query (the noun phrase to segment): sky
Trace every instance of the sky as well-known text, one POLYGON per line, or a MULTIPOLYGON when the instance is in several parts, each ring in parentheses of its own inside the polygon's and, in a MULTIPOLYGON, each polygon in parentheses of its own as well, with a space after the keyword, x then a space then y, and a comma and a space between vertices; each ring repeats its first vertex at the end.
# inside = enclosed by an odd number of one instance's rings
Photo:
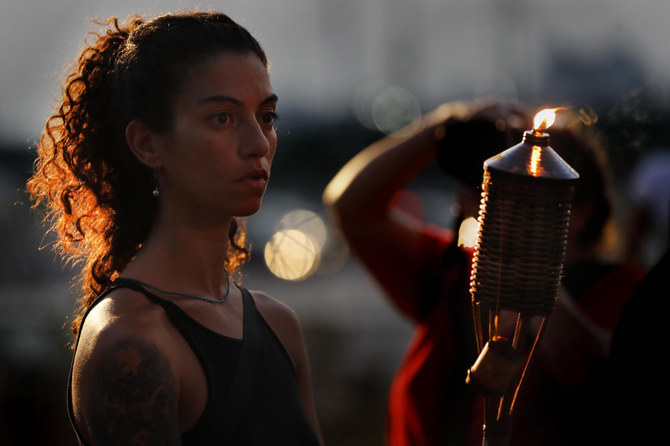
MULTIPOLYGON (((556 66, 556 53, 578 58, 580 66, 592 64, 600 69, 576 71, 572 76, 590 73, 593 88, 628 89, 628 77, 616 84, 621 75, 612 63, 614 47, 639 69, 637 78, 665 89, 670 82, 670 30, 667 26, 670 4, 668 0, 254 0, 218 1, 102 0, 0 0, 0 141, 20 144, 37 138, 58 94, 65 66, 78 54, 86 32, 94 30, 90 19, 141 13, 147 16, 182 9, 222 10, 239 21, 261 41, 272 62, 272 83, 280 98, 280 107, 302 110, 303 114, 323 118, 349 112, 362 93, 383 85, 401 88, 425 108, 447 100, 476 98, 492 92, 503 99, 542 102, 546 100, 548 71, 556 66)), ((563 62, 560 73, 567 71, 563 62)))

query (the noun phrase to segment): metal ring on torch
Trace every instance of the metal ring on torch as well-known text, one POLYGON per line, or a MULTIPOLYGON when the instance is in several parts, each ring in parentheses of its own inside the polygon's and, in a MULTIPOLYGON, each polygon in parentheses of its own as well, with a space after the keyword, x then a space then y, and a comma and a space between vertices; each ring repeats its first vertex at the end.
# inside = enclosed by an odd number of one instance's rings
POLYGON ((473 366, 468 370, 466 382, 474 388, 477 392, 483 396, 502 396, 514 383, 523 363, 523 354, 512 347, 505 341, 492 340, 487 342, 477 360, 473 366))

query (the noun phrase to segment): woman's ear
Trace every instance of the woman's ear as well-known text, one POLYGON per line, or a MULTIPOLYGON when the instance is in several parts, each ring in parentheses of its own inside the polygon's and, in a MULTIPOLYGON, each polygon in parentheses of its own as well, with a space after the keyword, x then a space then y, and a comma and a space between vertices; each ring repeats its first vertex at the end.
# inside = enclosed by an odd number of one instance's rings
POLYGON ((153 169, 160 167, 161 163, 160 155, 154 143, 154 138, 152 138, 152 132, 145 122, 139 119, 134 119, 128 123, 125 132, 126 141, 131 150, 138 160, 147 166, 153 169))

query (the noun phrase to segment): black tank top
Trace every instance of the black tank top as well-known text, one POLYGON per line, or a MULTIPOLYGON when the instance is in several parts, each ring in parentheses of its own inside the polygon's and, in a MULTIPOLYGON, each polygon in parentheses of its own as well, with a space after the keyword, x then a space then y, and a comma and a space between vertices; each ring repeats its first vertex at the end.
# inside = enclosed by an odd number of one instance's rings
MULTIPOLYGON (((318 439, 306 418, 299 400, 297 379, 291 359, 282 344, 256 308, 252 296, 245 288, 239 287, 243 297, 243 339, 239 340, 224 336, 210 330, 193 319, 174 303, 154 295, 132 280, 117 279, 111 288, 97 298, 84 317, 91 309, 114 289, 125 287, 141 292, 153 303, 162 306, 170 320, 193 350, 202 366, 208 383, 208 399, 203 413, 194 426, 182 434, 182 445, 265 445, 270 444, 319 445, 318 439)), ((68 406, 70 419, 81 445, 85 445, 75 425, 71 392, 72 369, 68 389, 68 406)))

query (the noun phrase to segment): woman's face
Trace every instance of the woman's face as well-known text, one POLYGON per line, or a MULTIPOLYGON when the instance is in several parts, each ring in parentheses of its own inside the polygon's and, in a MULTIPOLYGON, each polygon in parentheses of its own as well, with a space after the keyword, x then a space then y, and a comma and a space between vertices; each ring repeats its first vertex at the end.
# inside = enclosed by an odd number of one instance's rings
POLYGON ((184 83, 173 104, 173 124, 170 131, 153 137, 161 158, 158 170, 161 199, 192 215, 207 215, 223 217, 251 215, 259 209, 269 179, 271 164, 277 141, 275 126, 277 99, 271 86, 267 69, 254 53, 241 54, 227 51, 213 56, 189 70, 184 83))

